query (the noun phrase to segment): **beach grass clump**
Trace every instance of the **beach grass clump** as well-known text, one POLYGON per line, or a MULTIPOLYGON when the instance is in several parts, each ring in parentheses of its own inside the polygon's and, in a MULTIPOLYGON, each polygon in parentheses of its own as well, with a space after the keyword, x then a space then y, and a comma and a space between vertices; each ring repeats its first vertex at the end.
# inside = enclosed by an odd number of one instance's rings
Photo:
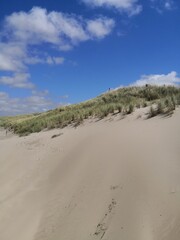
POLYGON ((164 106, 164 102, 163 101, 159 101, 157 104, 156 112, 157 116, 159 114, 163 114, 164 112, 165 107, 164 106))
POLYGON ((130 105, 126 105, 124 106, 122 111, 123 115, 127 115, 132 113, 134 110, 134 105, 132 104, 128 104, 130 105))
POLYGON ((128 110, 127 114, 131 114, 134 110, 134 105, 132 103, 128 106, 128 110))
POLYGON ((149 118, 151 118, 157 116, 157 111, 154 106, 151 105, 149 110, 148 117, 149 118))
POLYGON ((179 105, 180 105, 180 93, 175 96, 176 98, 176 104, 179 105))
POLYGON ((118 113, 121 113, 122 111, 122 105, 121 104, 117 104, 116 107, 116 108, 118 111, 118 113))
POLYGON ((103 106, 98 109, 97 110, 95 113, 95 116, 100 118, 101 119, 108 116, 109 112, 108 111, 108 107, 107 106, 103 106))
POLYGON ((159 115, 171 115, 176 108, 177 103, 175 97, 173 96, 169 97, 167 97, 158 101, 155 105, 157 106, 151 106, 149 112, 149 118, 159 115))

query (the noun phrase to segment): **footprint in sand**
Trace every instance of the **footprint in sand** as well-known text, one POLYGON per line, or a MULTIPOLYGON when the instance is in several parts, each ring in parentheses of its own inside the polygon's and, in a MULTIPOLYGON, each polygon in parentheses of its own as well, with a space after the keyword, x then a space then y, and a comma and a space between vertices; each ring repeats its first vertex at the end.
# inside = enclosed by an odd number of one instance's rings
POLYGON ((97 224, 96 230, 94 234, 95 237, 96 235, 96 238, 101 239, 103 238, 105 234, 108 229, 108 227, 110 223, 112 217, 113 211, 117 203, 116 203, 115 199, 112 199, 111 203, 108 205, 108 209, 104 216, 98 225, 97 224))

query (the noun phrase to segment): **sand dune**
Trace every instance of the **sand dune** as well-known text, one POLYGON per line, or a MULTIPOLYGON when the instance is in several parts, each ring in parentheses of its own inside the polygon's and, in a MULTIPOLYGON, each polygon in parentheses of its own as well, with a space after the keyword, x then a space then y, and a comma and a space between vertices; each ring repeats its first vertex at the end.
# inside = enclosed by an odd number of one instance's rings
POLYGON ((27 137, 5 136, 3 129, 0 134, 0 240, 127 240, 180 240, 180 234, 180 112, 178 108, 173 116, 168 118, 157 117, 147 120, 140 118, 136 119, 136 113, 121 120, 116 116, 114 120, 106 119, 95 122, 89 122, 75 129, 71 127, 33 134, 27 137), (62 133, 63 134, 54 138, 51 136, 62 133))

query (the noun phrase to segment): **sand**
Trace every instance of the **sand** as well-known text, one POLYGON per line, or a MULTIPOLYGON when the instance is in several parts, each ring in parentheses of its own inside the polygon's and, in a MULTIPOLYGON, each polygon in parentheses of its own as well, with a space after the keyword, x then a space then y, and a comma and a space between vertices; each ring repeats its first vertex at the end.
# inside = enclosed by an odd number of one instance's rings
POLYGON ((0 240, 127 240, 180 240, 180 109, 177 109, 172 117, 157 117, 145 120, 136 113, 123 119, 117 116, 113 119, 108 118, 100 121, 88 122, 81 126, 76 128, 71 127, 33 134, 29 136, 20 138, 9 134, 5 137, 5 131, 1 129, 0 136, 0 240), (54 138, 50 138, 56 134, 61 134, 54 138))

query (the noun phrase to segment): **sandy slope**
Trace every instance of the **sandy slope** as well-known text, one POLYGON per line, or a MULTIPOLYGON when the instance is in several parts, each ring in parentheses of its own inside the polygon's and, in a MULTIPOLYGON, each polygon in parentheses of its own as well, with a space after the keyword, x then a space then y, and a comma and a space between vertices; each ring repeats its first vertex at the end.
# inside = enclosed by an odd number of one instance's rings
POLYGON ((165 118, 157 117, 149 120, 137 119, 131 115, 120 121, 118 116, 112 121, 104 120, 93 123, 89 123, 75 129, 69 128, 40 133, 21 138, 15 136, 5 137, 5 132, 1 131, 0 136, 0 240, 114 240, 180 240, 180 110, 177 110, 171 118, 165 118), (63 133, 63 135, 51 139, 52 134, 63 133))

